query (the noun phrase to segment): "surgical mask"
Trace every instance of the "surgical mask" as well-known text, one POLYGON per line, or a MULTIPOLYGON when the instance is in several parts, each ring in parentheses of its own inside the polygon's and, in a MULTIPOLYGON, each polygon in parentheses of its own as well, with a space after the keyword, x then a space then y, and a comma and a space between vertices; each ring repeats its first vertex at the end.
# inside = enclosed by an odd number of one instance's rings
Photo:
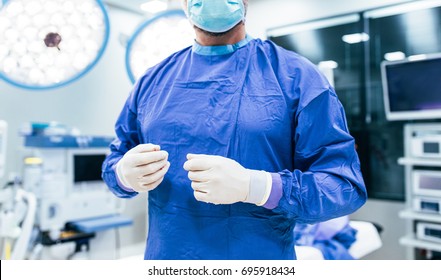
POLYGON ((221 33, 229 30, 232 28, 245 18, 245 10, 243 0, 188 0, 187 5, 187 15, 192 24, 204 30, 215 33, 221 33))

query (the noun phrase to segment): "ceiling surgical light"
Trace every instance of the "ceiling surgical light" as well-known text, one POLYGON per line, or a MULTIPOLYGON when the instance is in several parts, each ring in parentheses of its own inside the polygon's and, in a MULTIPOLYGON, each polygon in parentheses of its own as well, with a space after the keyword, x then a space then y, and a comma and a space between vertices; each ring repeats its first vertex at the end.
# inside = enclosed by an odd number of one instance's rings
POLYGON ((134 82, 149 68, 155 65, 173 53, 193 44, 194 40, 194 30, 182 10, 169 10, 149 19, 141 24, 130 38, 127 44, 126 57, 126 67, 130 80, 134 82))
POLYGON ((384 59, 388 61, 397 61, 405 59, 406 57, 405 53, 401 51, 397 51, 395 52, 391 52, 387 53, 384 55, 384 59))
POLYGON ((8 0, 0 10, 0 62, 0 78, 14 85, 29 89, 48 89, 62 86, 78 79, 87 72, 98 62, 106 47, 109 36, 109 19, 103 4, 100 0, 8 0))

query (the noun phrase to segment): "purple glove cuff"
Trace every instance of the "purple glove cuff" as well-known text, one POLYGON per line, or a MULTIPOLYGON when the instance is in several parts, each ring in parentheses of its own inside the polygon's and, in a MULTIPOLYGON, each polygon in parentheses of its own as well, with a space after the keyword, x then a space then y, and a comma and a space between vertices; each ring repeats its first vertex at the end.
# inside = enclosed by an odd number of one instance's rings
POLYGON ((273 209, 277 207, 282 196, 283 192, 283 187, 281 177, 278 173, 270 173, 272 177, 272 187, 270 195, 267 201, 263 206, 264 207, 268 209, 273 209))

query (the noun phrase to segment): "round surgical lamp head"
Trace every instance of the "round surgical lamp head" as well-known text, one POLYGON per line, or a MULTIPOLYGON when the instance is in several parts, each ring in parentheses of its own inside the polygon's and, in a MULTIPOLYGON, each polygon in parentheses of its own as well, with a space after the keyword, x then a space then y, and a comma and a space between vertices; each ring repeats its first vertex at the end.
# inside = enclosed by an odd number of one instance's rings
POLYGON ((194 41, 194 31, 185 14, 182 10, 170 10, 159 14, 143 22, 136 30, 127 42, 126 57, 126 66, 129 77, 133 83, 149 68, 155 65, 175 52, 192 45, 194 41))
POLYGON ((0 11, 0 59, 0 78, 14 85, 28 89, 50 89, 65 85, 78 79, 93 68, 103 54, 109 38, 109 19, 103 4, 100 0, 6 0, 0 11))

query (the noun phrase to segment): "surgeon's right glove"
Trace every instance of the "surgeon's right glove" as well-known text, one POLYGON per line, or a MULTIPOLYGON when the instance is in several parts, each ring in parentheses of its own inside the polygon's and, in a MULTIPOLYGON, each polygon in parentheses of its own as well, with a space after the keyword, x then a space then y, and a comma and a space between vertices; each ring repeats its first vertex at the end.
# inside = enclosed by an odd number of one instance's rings
POLYGON ((195 198, 199 201, 217 204, 230 204, 238 202, 245 202, 254 204, 261 206, 267 202, 272 188, 272 179, 270 173, 263 171, 247 169, 234 160, 220 156, 197 154, 187 154, 187 160, 184 165, 184 169, 188 171, 188 176, 191 181, 191 185, 194 191, 195 198))
POLYGON ((147 144, 141 144, 128 151, 116 165, 116 172, 119 182, 123 185, 124 189, 139 192, 147 192, 156 188, 163 180, 170 166, 170 162, 168 162, 168 153, 165 151, 161 151, 159 145, 147 144))

